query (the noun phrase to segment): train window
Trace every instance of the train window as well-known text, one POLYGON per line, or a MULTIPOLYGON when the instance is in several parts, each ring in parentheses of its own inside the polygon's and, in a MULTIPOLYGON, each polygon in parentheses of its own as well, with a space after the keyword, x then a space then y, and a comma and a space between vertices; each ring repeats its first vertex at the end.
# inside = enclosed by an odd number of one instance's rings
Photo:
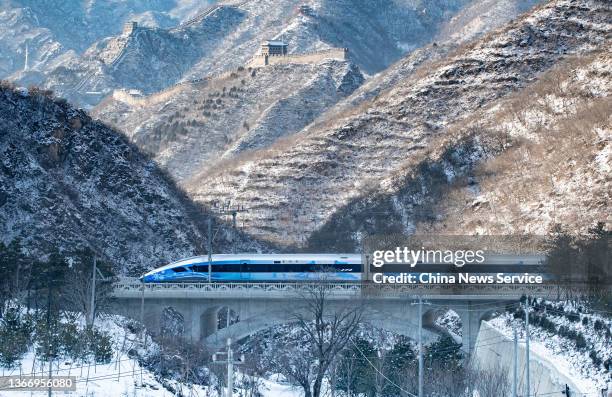
POLYGON ((239 264, 228 264, 219 266, 218 272, 219 271, 224 272, 240 272, 241 270, 241 265, 239 264))
POLYGON ((196 272, 203 273, 207 273, 208 271, 208 265, 194 265, 193 267, 193 271, 196 272))
POLYGON ((175 267, 177 268, 173 268, 172 270, 177 273, 185 272, 188 270, 183 267, 175 267))
POLYGON ((269 271, 272 272, 286 272, 290 270, 290 266, 285 264, 283 264, 278 261, 280 263, 276 263, 277 262, 276 260, 274 264, 271 264, 269 267, 269 271))

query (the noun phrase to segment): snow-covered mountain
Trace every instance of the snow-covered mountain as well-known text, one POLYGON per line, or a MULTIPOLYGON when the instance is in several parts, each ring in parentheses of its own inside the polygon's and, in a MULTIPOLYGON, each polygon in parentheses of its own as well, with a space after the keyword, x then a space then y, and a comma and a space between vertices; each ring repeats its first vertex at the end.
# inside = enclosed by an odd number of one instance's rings
MULTIPOLYGON (((609 59, 610 5, 606 2, 591 0, 574 1, 553 0, 474 42, 466 44, 439 60, 427 61, 372 100, 311 125, 287 140, 233 162, 215 174, 203 175, 185 183, 190 195, 205 203, 229 199, 242 201, 246 206, 256 208, 243 218, 249 232, 277 242, 293 244, 306 238, 315 230, 322 230, 315 239, 329 249, 355 249, 354 239, 365 232, 414 231, 418 222, 444 222, 426 203, 443 199, 441 188, 454 180, 459 168, 475 164, 486 157, 477 143, 487 138, 486 131, 480 129, 476 119, 474 144, 470 147, 460 144, 445 148, 443 158, 435 157, 437 145, 458 129, 461 121, 488 106, 492 107, 506 96, 524 89, 561 61, 574 54, 582 56, 598 49, 605 52, 604 60, 609 59)), ((605 72, 599 78, 609 87, 605 72)), ((600 220, 597 210, 591 217, 600 220)), ((580 228, 591 226, 577 222, 580 228)))
MULTIPOLYGON (((54 100, 39 92, 16 91, 4 85, 0 95, 0 238, 6 243, 20 237, 24 246, 32 256, 44 255, 56 248, 70 252, 87 247, 92 248, 123 272, 134 266, 149 267, 202 252, 205 239, 202 233, 207 217, 205 212, 192 204, 167 176, 160 171, 154 162, 142 154, 121 134, 92 119, 81 110, 76 110, 61 100, 54 100)), ((226 247, 230 238, 244 249, 254 248, 240 235, 222 227, 215 243, 218 250, 226 247)))
POLYGON ((26 62, 26 46, 28 55, 28 69, 33 71, 30 79, 40 78, 36 72, 53 69, 70 58, 75 59, 87 49, 91 44, 108 36, 120 34, 124 22, 135 20, 144 26, 168 28, 174 26, 208 5, 208 1, 195 1, 155 0, 151 1, 125 0, 104 1, 96 0, 85 1, 75 0, 4 0, 0 6, 0 74, 3 78, 24 69, 26 62))
MULTIPOLYGON (((20 84, 39 84, 74 102, 87 106, 94 105, 116 88, 137 89, 145 93, 152 93, 180 81, 197 79, 243 66, 258 51, 262 40, 273 38, 281 38, 289 43, 289 53, 300 53, 337 47, 348 48, 354 62, 365 72, 371 74, 382 70, 408 52, 426 43, 438 34, 441 27, 466 4, 468 0, 412 1, 370 1, 364 2, 316 0, 306 2, 294 0, 266 1, 229 1, 208 7, 177 26, 165 21, 146 25, 138 24, 135 29, 114 33, 110 37, 102 36, 84 51, 63 55, 62 61, 33 67, 29 72, 17 72, 10 77, 20 84)), ((165 14, 174 15, 169 0, 158 5, 151 10, 164 10, 165 14)), ((61 46, 71 48, 60 39, 51 36, 61 46)), ((137 21, 153 19, 150 11, 149 17, 131 18, 137 21)), ((127 21, 125 17, 116 20, 127 21)), ((11 70, 19 69, 17 64, 11 70)))

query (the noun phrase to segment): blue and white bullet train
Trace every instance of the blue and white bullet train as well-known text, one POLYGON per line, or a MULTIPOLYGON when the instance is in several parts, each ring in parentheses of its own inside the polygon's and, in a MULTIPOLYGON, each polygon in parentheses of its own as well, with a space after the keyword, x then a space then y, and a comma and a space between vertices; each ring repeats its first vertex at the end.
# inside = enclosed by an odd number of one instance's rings
MULTIPOLYGON (((220 254, 212 255, 211 268, 211 282, 288 282, 316 280, 343 282, 362 281, 362 256, 358 254, 220 254)), ((504 273, 508 275, 528 273, 544 274, 542 266, 544 257, 540 255, 495 255, 488 256, 485 264, 467 264, 459 269, 448 263, 422 263, 427 267, 409 268, 401 267, 391 271, 416 273, 429 272, 433 274, 453 274, 459 271, 474 274, 504 273)), ((174 262, 151 271, 141 277, 141 281, 147 283, 172 282, 208 282, 208 256, 197 256, 174 262)))
MULTIPOLYGON (((220 254, 212 255, 211 270, 211 282, 273 282, 318 280, 325 279, 331 281, 361 281, 361 255, 357 254, 220 254)), ((177 261, 151 271, 140 277, 143 282, 188 282, 208 281, 208 256, 198 256, 177 261)))

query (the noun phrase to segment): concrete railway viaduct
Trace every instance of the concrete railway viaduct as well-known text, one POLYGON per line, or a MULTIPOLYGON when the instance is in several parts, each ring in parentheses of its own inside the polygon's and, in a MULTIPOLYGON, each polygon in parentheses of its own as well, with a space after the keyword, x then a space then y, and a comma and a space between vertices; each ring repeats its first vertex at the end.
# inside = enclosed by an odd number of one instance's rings
MULTIPOLYGON (((212 347, 220 347, 228 337, 237 340, 275 325, 292 322, 296 313, 307 313, 304 305, 313 285, 298 283, 178 283, 141 284, 138 280, 123 280, 116 284, 109 310, 143 322, 150 333, 159 335, 169 312, 179 319, 181 332, 187 340, 203 342, 212 347)), ((417 300, 420 296, 424 302, 422 313, 423 336, 426 342, 448 331, 436 325, 435 320, 449 309, 455 311, 461 318, 461 336, 450 335, 462 342, 464 350, 469 353, 473 350, 481 321, 487 319, 495 312, 517 303, 521 295, 555 298, 557 291, 556 287, 541 285, 496 285, 492 286, 474 285, 412 285, 325 283, 326 299, 330 311, 349 305, 363 305, 365 320, 374 326, 416 339, 419 321, 417 300)))

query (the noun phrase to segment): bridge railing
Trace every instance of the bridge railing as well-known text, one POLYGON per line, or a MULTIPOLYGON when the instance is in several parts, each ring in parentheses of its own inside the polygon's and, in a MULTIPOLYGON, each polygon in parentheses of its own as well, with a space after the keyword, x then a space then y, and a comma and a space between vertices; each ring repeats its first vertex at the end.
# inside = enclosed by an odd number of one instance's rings
POLYGON ((194 298, 205 297, 285 297, 299 295, 306 296, 313 291, 323 289, 328 296, 341 298, 362 296, 363 297, 384 298, 405 297, 413 295, 484 296, 515 297, 523 294, 532 296, 547 297, 554 297, 558 291, 558 286, 544 284, 536 285, 513 284, 488 286, 480 285, 399 284, 372 284, 327 282, 323 283, 302 282, 274 283, 142 283, 136 279, 125 279, 116 283, 113 294, 116 297, 134 297, 144 295, 149 298, 160 297, 190 297, 194 298))

